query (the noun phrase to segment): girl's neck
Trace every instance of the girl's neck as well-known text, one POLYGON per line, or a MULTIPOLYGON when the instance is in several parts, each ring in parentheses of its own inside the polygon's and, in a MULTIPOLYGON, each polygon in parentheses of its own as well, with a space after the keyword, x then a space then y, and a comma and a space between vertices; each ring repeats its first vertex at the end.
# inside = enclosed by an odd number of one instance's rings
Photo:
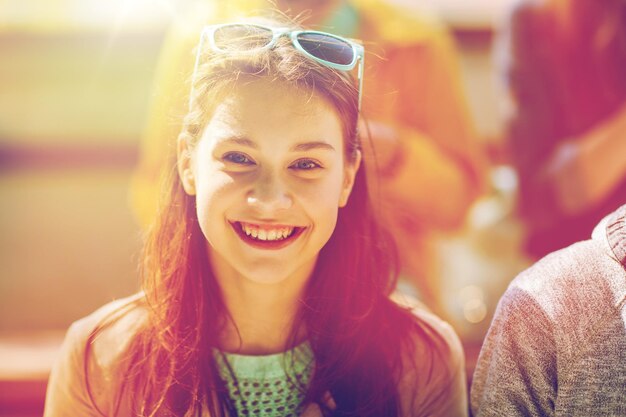
MULTIPOLYGON (((223 286, 222 290, 226 306, 231 318, 226 324, 220 338, 221 349, 225 351, 251 355, 260 355, 276 353, 284 351, 298 311, 303 288, 289 288, 289 286, 273 285, 264 285, 255 283, 245 282, 235 286, 223 286)), ((296 339, 298 343, 302 340, 303 336, 301 333, 296 339)))

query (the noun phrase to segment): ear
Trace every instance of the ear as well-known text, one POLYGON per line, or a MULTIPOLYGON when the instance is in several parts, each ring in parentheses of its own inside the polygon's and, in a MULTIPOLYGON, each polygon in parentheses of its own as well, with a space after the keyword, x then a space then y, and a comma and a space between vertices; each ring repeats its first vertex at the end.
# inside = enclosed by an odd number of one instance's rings
POLYGON ((196 195, 195 182, 195 174, 193 169, 192 152, 186 137, 180 136, 177 142, 177 166, 179 177, 185 191, 188 195, 196 195))
POLYGON ((360 167, 361 159, 361 152, 357 150, 356 153, 355 158, 353 162, 347 162, 344 171, 344 179, 339 201, 339 207, 344 207, 347 203, 352 190, 357 172, 360 167))

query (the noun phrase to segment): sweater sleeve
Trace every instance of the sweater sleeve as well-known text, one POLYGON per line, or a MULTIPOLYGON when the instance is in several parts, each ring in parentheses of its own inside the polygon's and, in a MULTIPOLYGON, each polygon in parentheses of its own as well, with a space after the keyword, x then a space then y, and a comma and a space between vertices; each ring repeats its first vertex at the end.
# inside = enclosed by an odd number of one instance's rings
POLYGON ((474 417, 503 416, 554 416, 554 405, 557 387, 556 372, 556 350, 553 324, 541 305, 527 292, 513 285, 505 293, 499 304, 489 331, 482 348, 474 375, 471 393, 471 409, 474 417))

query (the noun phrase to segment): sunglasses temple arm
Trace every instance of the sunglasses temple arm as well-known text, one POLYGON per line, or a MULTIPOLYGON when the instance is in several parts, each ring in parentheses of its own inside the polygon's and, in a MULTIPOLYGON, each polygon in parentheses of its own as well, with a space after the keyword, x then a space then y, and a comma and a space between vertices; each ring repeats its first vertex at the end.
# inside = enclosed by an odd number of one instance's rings
POLYGON ((363 85, 364 59, 364 55, 361 55, 359 59, 358 75, 359 83, 358 107, 359 113, 361 110, 361 106, 363 91, 363 85))
POLYGON ((195 85, 200 58, 203 47, 204 39, 206 35, 206 28, 203 28, 201 34, 199 43, 197 48, 195 62, 193 71, 191 79, 191 84, 189 100, 188 106, 191 111, 193 97, 194 87, 195 85))

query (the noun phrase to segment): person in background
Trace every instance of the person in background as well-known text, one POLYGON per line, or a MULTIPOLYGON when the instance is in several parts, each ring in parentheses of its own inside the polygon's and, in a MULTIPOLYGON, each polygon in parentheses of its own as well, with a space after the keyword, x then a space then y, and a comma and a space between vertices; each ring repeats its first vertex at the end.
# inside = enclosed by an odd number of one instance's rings
MULTIPOLYGON (((390 230, 396 241, 403 274, 412 280, 426 304, 440 313, 439 277, 433 253, 432 237, 441 232, 453 230, 462 225, 467 210, 483 188, 484 164, 463 93, 454 45, 447 31, 432 17, 401 9, 381 0, 278 0, 272 3, 288 15, 301 16, 309 26, 343 36, 362 39, 369 50, 365 62, 365 79, 362 114, 366 122, 360 128, 372 141, 364 140, 364 153, 375 151, 376 162, 368 166, 375 207, 381 221, 390 230)), ((175 25, 167 37, 156 77, 156 89, 141 147, 140 161, 132 185, 132 202, 141 222, 147 226, 155 216, 159 176, 163 166, 172 166, 173 141, 184 114, 186 83, 193 58, 188 52, 195 36, 194 25, 185 21, 185 25, 175 25)), ((262 11, 270 4, 264 0, 240 0, 225 2, 207 0, 194 3, 196 7, 190 14, 192 18, 231 19, 262 11)))
POLYGON ((463 350, 452 328, 427 310, 400 305, 390 298, 397 278, 393 250, 373 215, 366 178, 367 155, 362 154, 358 127, 361 86, 349 73, 363 65, 363 48, 359 43, 328 33, 305 31, 287 21, 258 20, 205 26, 198 45, 187 112, 177 143, 177 170, 169 176, 155 224, 148 232, 142 267, 142 292, 129 299, 114 301, 71 326, 49 380, 44 417, 79 416, 336 416, 386 417, 405 416, 466 416, 468 411, 463 350))
POLYGON ((616 209, 624 200, 626 187, 626 0, 523 0, 515 2, 498 44, 496 57, 512 96, 508 126, 508 139, 513 163, 519 174, 519 213, 526 224, 528 233, 526 246, 528 253, 536 258, 585 238, 603 215, 616 209))
POLYGON ((480 354, 471 389, 471 410, 475 417, 523 416, 527 417, 560 416, 626 416, 624 397, 626 383, 626 204, 602 220, 594 230, 591 240, 582 241, 548 255, 516 278, 511 284, 500 301, 480 354))

